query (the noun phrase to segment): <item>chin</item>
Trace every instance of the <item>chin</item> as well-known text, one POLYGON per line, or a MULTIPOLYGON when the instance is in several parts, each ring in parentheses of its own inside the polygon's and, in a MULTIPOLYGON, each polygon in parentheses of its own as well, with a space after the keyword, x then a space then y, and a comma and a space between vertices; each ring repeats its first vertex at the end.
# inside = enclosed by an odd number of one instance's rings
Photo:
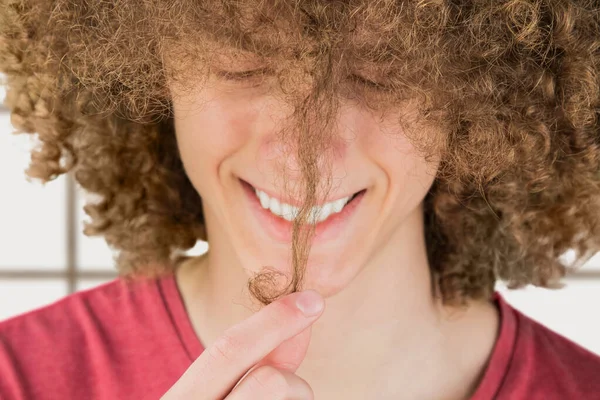
MULTIPOLYGON (((362 263, 358 263, 349 259, 343 259, 334 255, 326 258, 325 261, 315 262, 309 262, 305 276, 303 287, 305 289, 313 289, 317 291, 324 297, 331 297, 347 288, 360 273, 362 269, 362 263)), ((354 260, 359 260, 357 256, 354 260)))
MULTIPOLYGON (((361 271, 361 265, 351 262, 347 259, 341 259, 340 255, 329 253, 326 257, 322 257, 315 261, 315 255, 310 256, 306 269, 302 278, 302 287, 299 289, 312 289, 317 291, 324 297, 331 297, 345 289, 361 271)), ((264 251, 262 257, 256 256, 246 258, 254 261, 245 265, 245 272, 247 277, 250 278, 260 271, 262 267, 274 270, 286 276, 289 281, 293 275, 291 257, 289 254, 285 257, 265 257, 264 251)))

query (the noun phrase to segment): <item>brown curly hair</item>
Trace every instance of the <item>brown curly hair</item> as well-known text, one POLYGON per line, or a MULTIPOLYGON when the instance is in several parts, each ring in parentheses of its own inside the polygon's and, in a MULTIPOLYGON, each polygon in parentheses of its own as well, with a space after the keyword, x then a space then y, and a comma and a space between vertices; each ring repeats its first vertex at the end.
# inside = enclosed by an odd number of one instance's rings
MULTIPOLYGON (((332 140, 331 128, 340 95, 351 96, 374 112, 395 111, 407 99, 417 99, 422 122, 443 128, 442 134, 425 137, 415 129, 405 132, 424 155, 442 154, 436 178, 424 201, 428 255, 434 281, 446 304, 490 296, 499 278, 513 287, 531 284, 553 288, 570 267, 580 265, 600 249, 599 121, 600 105, 600 6, 593 0, 350 0, 334 2, 323 0, 205 0, 199 3, 186 0, 124 1, 0 0, 0 71, 7 76, 7 105, 17 132, 37 134, 41 144, 33 153, 28 175, 47 181, 71 170, 78 184, 101 199, 84 207, 91 218, 85 234, 103 235, 110 246, 118 250, 117 267, 124 276, 149 276, 173 269, 183 250, 191 248, 198 239, 206 240, 201 199, 188 180, 177 150, 172 109, 172 87, 185 88, 192 80, 200 85, 228 55, 259 57, 268 75, 277 77, 284 99, 294 106, 295 129, 282 131, 297 153, 302 168, 304 205, 294 224, 293 248, 294 280, 284 291, 298 291, 309 250, 305 219, 328 175, 321 160, 332 140), (359 68, 377 73, 378 82, 360 78, 352 72, 359 68), (571 248, 576 254, 574 263, 568 264, 561 256, 571 248)), ((250 282, 253 294, 266 304, 277 297, 260 289, 271 275, 260 275, 250 282)))

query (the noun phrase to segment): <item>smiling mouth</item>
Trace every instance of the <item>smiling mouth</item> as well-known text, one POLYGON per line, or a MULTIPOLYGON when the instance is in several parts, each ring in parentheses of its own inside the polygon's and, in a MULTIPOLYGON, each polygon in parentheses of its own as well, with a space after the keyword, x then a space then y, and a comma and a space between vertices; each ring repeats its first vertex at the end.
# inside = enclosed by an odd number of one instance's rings
MULTIPOLYGON (((244 185, 253 192, 263 209, 268 211, 275 216, 285 220, 291 222, 299 215, 300 208, 286 203, 274 197, 270 196, 264 192, 254 187, 246 181, 239 179, 244 185)), ((310 211, 308 217, 308 222, 312 224, 318 224, 325 221, 333 215, 340 213, 358 196, 366 191, 366 188, 353 194, 324 204, 320 206, 313 206, 310 211)))

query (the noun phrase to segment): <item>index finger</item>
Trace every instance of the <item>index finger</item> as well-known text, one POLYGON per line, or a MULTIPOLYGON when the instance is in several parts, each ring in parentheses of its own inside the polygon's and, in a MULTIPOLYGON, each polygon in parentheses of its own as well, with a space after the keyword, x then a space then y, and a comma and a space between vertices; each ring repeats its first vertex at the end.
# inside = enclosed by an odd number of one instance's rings
POLYGON ((320 315, 324 306, 323 298, 316 292, 312 290, 307 290, 302 292, 290 294, 268 305, 242 322, 228 329, 209 347, 200 355, 182 376, 173 389, 179 397, 187 395, 194 398, 213 399, 219 399, 227 395, 246 372, 283 342, 297 335, 313 323, 320 315))

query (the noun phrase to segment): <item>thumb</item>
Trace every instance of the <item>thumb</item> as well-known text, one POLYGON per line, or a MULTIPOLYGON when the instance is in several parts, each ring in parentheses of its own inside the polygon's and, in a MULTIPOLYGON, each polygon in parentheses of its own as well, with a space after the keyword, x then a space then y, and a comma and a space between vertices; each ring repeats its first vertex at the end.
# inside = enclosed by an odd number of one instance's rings
POLYGON ((258 363, 257 367, 268 364, 278 368, 286 370, 290 372, 295 372, 302 362, 306 354, 310 341, 312 325, 295 336, 281 343, 278 347, 273 350, 258 363))

